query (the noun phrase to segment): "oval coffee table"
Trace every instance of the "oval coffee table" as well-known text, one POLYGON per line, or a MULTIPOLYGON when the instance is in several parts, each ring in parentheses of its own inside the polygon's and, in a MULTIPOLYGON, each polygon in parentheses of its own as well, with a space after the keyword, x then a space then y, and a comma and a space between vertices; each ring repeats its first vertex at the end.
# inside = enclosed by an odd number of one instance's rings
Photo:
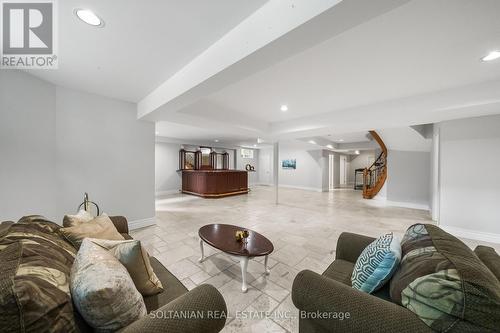
POLYGON ((264 265, 266 275, 270 273, 267 266, 268 260, 268 255, 275 249, 270 240, 257 232, 237 226, 224 224, 211 224, 201 227, 199 230, 201 257, 198 262, 201 262, 205 259, 204 254, 203 242, 239 260, 241 268, 242 278, 242 291, 246 292, 248 288, 247 286, 246 277, 248 262, 252 258, 260 256, 265 256, 264 265), (237 230, 248 230, 249 234, 246 244, 236 240, 235 235, 237 230))

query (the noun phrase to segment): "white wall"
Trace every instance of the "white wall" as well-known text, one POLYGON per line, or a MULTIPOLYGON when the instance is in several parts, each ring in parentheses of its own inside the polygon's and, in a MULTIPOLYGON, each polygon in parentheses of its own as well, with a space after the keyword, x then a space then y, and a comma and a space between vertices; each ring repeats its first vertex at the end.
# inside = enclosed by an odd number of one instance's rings
POLYGON ((154 221, 154 124, 136 121, 136 105, 54 86, 21 71, 2 71, 0 78, 0 136, 1 176, 0 197, 0 220, 9 219, 16 220, 27 214, 41 214, 61 224, 64 213, 74 213, 86 190, 106 213, 125 215, 131 221, 154 221))
MULTIPOLYGON (((374 151, 360 151, 360 155, 351 155, 349 165, 347 177, 347 183, 354 185, 355 169, 362 168, 366 168, 370 166, 374 161, 376 157, 374 151)), ((360 179, 358 176, 358 182, 360 179)))
POLYGON ((500 116, 491 116, 448 121, 439 124, 440 138, 440 195, 439 224, 450 231, 460 236, 471 238, 478 238, 484 241, 493 241, 500 242, 500 179, 499 175, 500 157, 500 116))
MULTIPOLYGON (((324 186, 323 181, 324 176, 323 169, 325 166, 325 158, 327 167, 328 163, 328 158, 323 154, 322 150, 307 150, 288 147, 280 145, 279 154, 279 159, 280 163, 279 168, 279 182, 280 186, 305 189, 318 191, 322 191, 324 186), (282 169, 281 164, 284 159, 296 159, 297 169, 282 169)), ((327 179, 326 184, 329 183, 327 179)))
POLYGON ((259 183, 266 185, 272 185, 273 181, 273 148, 265 148, 259 150, 259 158, 258 167, 259 183))
POLYGON ((243 158, 241 155, 241 148, 237 148, 239 149, 236 149, 236 169, 241 170, 245 170, 246 165, 249 164, 255 167, 255 172, 248 172, 248 179, 249 185, 251 185, 259 183, 259 150, 255 149, 253 154, 253 158, 243 158))
POLYGON ((177 192, 181 189, 181 173, 176 171, 179 167, 179 152, 181 145, 176 143, 158 142, 155 145, 155 187, 156 195, 169 194, 177 192))
POLYGON ((56 191, 55 180, 55 156, 56 124, 55 99, 56 91, 54 86, 25 73, 11 70, 1 70, 0 75, 0 220, 12 220, 17 221, 21 216, 31 214, 41 214, 53 219, 56 217, 56 205, 54 197, 56 191))
POLYGON ((410 151, 389 150, 388 155, 388 177, 386 183, 386 199, 394 204, 409 204, 405 206, 425 209, 429 209, 430 203, 430 193, 431 171, 430 152, 410 151))
POLYGON ((151 218, 155 216, 154 195, 154 124, 136 120, 136 105, 134 104, 58 87, 56 97, 56 108, 57 112, 56 125, 57 186, 56 197, 59 216, 75 211, 77 203, 81 202, 85 190, 109 215, 124 215, 131 221, 151 218))

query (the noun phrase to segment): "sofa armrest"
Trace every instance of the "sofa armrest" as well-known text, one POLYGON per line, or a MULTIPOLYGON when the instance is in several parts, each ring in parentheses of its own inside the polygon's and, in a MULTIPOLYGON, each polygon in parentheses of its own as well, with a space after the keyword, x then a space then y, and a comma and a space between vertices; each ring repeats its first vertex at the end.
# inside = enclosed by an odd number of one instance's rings
POLYGON ((337 242, 336 253, 336 259, 340 259, 354 263, 356 262, 361 253, 369 244, 375 240, 375 238, 357 234, 347 232, 343 232, 339 237, 337 242))
POLYGON ((128 234, 129 233, 128 224, 126 217, 122 216, 111 216, 108 218, 110 218, 119 233, 124 233, 128 234))
POLYGON ((360 291, 334 280, 305 269, 297 275, 293 283, 292 292, 292 300, 296 307, 301 311, 299 315, 300 320, 304 320, 305 316, 309 315, 307 319, 313 321, 315 326, 323 332, 382 332, 386 333, 397 332, 432 332, 432 330, 412 312, 403 307, 360 291), (323 314, 330 313, 332 318, 319 319, 311 316, 318 313, 323 314))
POLYGON ((122 333, 145 332, 193 333, 200 332, 219 332, 224 326, 226 321, 227 311, 226 304, 222 296, 215 287, 205 284, 197 287, 160 308, 158 310, 152 311, 145 317, 133 323, 124 329, 122 333))

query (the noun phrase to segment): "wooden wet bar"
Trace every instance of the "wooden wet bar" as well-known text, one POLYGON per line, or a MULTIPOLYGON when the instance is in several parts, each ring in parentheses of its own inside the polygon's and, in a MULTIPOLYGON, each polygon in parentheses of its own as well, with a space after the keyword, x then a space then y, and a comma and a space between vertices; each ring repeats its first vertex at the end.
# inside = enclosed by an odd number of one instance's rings
POLYGON ((179 171, 182 172, 182 192, 207 198, 217 198, 240 194, 245 194, 249 192, 248 183, 248 175, 247 171, 229 169, 229 155, 226 151, 218 152, 209 147, 200 147, 194 151, 182 149, 179 152, 179 171))
POLYGON ((215 198, 248 193, 248 176, 247 171, 233 170, 182 170, 182 192, 208 198, 215 198))

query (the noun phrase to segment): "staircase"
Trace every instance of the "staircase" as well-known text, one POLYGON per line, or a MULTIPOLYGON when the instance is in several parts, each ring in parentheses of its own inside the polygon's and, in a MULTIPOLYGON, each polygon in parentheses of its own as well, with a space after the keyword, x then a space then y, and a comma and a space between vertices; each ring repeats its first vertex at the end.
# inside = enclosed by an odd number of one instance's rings
POLYGON ((383 186, 386 180, 387 176, 387 149, 384 143, 378 134, 374 131, 368 131, 371 135, 377 142, 382 150, 380 154, 374 162, 370 167, 364 169, 363 174, 363 198, 367 199, 371 199, 376 196, 383 186))

